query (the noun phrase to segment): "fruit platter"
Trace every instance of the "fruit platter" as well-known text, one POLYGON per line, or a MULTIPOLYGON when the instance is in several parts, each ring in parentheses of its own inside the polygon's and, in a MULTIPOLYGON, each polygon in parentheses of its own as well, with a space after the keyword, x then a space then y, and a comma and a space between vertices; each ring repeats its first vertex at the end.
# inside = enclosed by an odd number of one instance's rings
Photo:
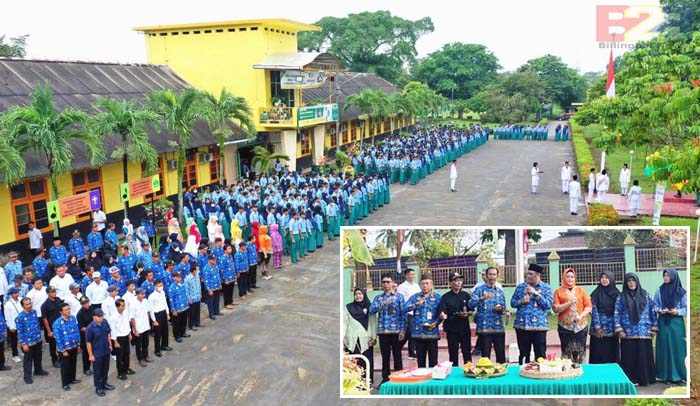
POLYGON ((424 381, 430 379, 432 376, 433 368, 419 368, 415 369, 408 369, 397 371, 389 375, 389 379, 391 382, 402 383, 411 383, 424 381))
POLYGON ((520 370, 520 376, 533 379, 568 379, 577 377, 583 374, 583 370, 579 364, 574 363, 569 359, 563 359, 559 358, 547 360, 541 357, 537 361, 523 365, 520 370))
POLYGON ((478 379, 486 379, 498 377, 506 375, 507 371, 507 365, 505 364, 493 363, 489 358, 481 357, 477 363, 467 362, 463 367, 464 374, 468 377, 478 379))

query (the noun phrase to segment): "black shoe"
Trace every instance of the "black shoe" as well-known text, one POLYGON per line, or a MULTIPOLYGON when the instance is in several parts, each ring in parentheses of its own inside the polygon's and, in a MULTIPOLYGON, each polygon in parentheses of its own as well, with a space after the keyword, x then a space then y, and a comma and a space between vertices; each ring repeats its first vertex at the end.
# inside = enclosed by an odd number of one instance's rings
POLYGON ((118 375, 118 379, 123 380, 127 380, 127 376, 124 374, 120 375, 118 375))
POLYGON ((191 335, 187 333, 184 333, 182 336, 182 337, 187 338, 191 337, 191 335))
POLYGON ((0 371, 4 371, 12 369, 11 368, 11 366, 3 365, 1 366, 0 367, 0 371))
POLYGON ((126 375, 131 375, 135 374, 135 371, 130 368, 129 368, 126 373, 128 374, 126 375))
POLYGON ((94 374, 92 372, 91 370, 87 370, 83 372, 85 373, 84 374, 89 376, 94 374))
POLYGON ((160 357, 162 356, 161 352, 155 352, 155 356, 160 357))
POLYGON ((72 381, 71 380, 70 384, 77 384, 81 383, 81 380, 76 379, 72 381))
POLYGON ((181 343, 183 341, 182 338, 178 337, 176 337, 175 340, 176 342, 181 343))
POLYGON ((109 390, 113 390, 116 388, 112 385, 107 383, 104 384, 104 389, 109 390))
POLYGON ((101 397, 105 396, 105 392, 104 389, 99 388, 97 389, 96 390, 96 394, 101 397))
POLYGON ((172 351, 172 348, 168 346, 164 346, 166 347, 162 347, 161 350, 164 351, 172 351))
POLYGON ((68 385, 64 385, 63 388, 64 391, 68 391, 70 390, 70 386, 68 385))
POLYGON ((53 367, 56 368, 61 368, 61 364, 60 361, 56 361, 54 362, 53 363, 53 367))
POLYGON ((220 312, 216 313, 216 316, 223 316, 223 314, 220 310, 220 312))
POLYGON ((259 289, 260 287, 256 285, 252 286, 253 289, 259 289))
POLYGON ((213 316, 208 317, 212 320, 216 320, 216 318, 217 317, 213 316))
POLYGON ((27 384, 33 384, 33 380, 30 378, 24 378, 24 382, 27 384))
POLYGON ((46 371, 42 370, 40 371, 38 371, 33 374, 36 376, 46 376, 50 374, 46 371))

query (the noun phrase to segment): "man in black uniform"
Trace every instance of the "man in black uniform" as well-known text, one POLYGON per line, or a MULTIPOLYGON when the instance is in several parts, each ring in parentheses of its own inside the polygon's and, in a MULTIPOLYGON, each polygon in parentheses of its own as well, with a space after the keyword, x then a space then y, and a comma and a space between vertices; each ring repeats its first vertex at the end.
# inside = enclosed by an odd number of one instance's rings
POLYGON ((91 367, 91 363, 87 349, 85 338, 85 330, 92 321, 92 311, 90 308, 90 300, 84 295, 81 299, 81 308, 76 316, 80 332, 81 344, 80 342, 83 368, 83 373, 86 375, 92 375, 91 367))
POLYGON ((41 307, 41 320, 45 335, 46 340, 49 344, 50 354, 53 366, 57 369, 61 367, 57 351, 56 340, 52 330, 53 323, 61 316, 60 307, 62 300, 57 297, 56 289, 50 286, 47 290, 47 298, 41 307))
POLYGON ((448 342, 449 359, 454 366, 458 366, 459 350, 461 346, 464 364, 471 360, 471 351, 469 317, 471 313, 469 308, 470 294, 462 290, 463 278, 457 271, 450 276, 450 291, 444 294, 441 299, 438 309, 440 317, 443 321, 443 329, 446 333, 448 342))

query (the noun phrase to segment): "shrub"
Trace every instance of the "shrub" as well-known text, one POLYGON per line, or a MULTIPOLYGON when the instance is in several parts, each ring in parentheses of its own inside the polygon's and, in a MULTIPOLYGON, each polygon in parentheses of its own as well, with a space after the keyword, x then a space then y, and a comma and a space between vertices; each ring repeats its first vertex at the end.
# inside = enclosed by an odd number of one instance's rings
POLYGON ((588 174, 590 173, 590 169, 596 167, 596 164, 589 145, 583 135, 582 131, 573 119, 570 123, 572 130, 572 139, 574 147, 579 176, 581 183, 582 189, 586 189, 588 184, 588 174))
POLYGON ((592 203, 589 207, 589 225, 594 226, 614 226, 618 225, 619 221, 618 213, 617 212, 612 205, 601 203, 592 203))
POLYGON ((625 405, 628 406, 666 406, 674 404, 667 399, 642 398, 637 399, 626 399, 625 405))

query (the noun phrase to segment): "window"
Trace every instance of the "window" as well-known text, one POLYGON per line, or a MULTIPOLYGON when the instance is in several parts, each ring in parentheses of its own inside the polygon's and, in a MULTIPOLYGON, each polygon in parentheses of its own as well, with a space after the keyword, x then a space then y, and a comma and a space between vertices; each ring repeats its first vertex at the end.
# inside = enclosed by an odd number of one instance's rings
POLYGON ((216 183, 220 181, 220 173, 219 169, 221 158, 220 152, 218 146, 213 146, 209 148, 209 152, 213 154, 213 159, 209 163, 210 183, 216 183))
MULTIPOLYGON (((73 186, 73 194, 77 194, 86 193, 95 190, 100 190, 100 197, 102 202, 105 202, 102 190, 101 173, 101 169, 97 168, 91 168, 74 172, 71 174, 73 186)), ((89 220, 91 217, 91 212, 82 213, 76 217, 77 221, 89 220)), ((104 203, 103 204, 103 211, 104 209, 104 203)))
POLYGON ((353 142, 357 140, 357 136, 358 130, 357 125, 356 127, 354 120, 351 124, 351 128, 350 132, 351 134, 350 141, 353 142))
POLYGON ((17 239, 25 238, 28 231, 28 225, 30 221, 34 221, 37 227, 43 232, 51 230, 52 226, 48 219, 46 204, 48 200, 48 191, 46 179, 32 179, 20 184, 15 185, 10 188, 12 210, 14 214, 15 224, 15 231, 17 239))
POLYGON ((183 172, 182 187, 188 189, 193 186, 197 185, 197 162, 196 158, 197 156, 197 152, 196 148, 187 150, 186 155, 185 167, 183 172))
POLYGON ((341 125, 340 123, 341 140, 341 144, 346 144, 349 142, 348 135, 347 125, 346 123, 342 123, 341 125))
POLYGON ((311 151, 310 140, 310 134, 308 130, 302 130, 300 133, 301 153, 300 157, 301 156, 305 156, 310 155, 311 151))
POLYGON ((384 122, 383 132, 387 132, 391 130, 391 118, 387 118, 384 122))
POLYGON ((330 139, 330 147, 333 148, 337 146, 336 125, 332 125, 328 127, 328 132, 330 139))
POLYGON ((160 187, 160 191, 153 194, 149 194, 144 197, 144 202, 149 202, 154 198, 157 200, 165 196, 165 184, 164 169, 165 161, 164 156, 159 155, 157 165, 152 173, 147 172, 146 168, 144 163, 141 164, 142 177, 152 176, 158 174, 159 176, 160 187))
POLYGON ((281 89, 281 71, 271 70, 270 75, 271 89, 272 105, 274 105, 275 99, 280 99, 286 107, 295 107, 294 90, 292 89, 281 89))

